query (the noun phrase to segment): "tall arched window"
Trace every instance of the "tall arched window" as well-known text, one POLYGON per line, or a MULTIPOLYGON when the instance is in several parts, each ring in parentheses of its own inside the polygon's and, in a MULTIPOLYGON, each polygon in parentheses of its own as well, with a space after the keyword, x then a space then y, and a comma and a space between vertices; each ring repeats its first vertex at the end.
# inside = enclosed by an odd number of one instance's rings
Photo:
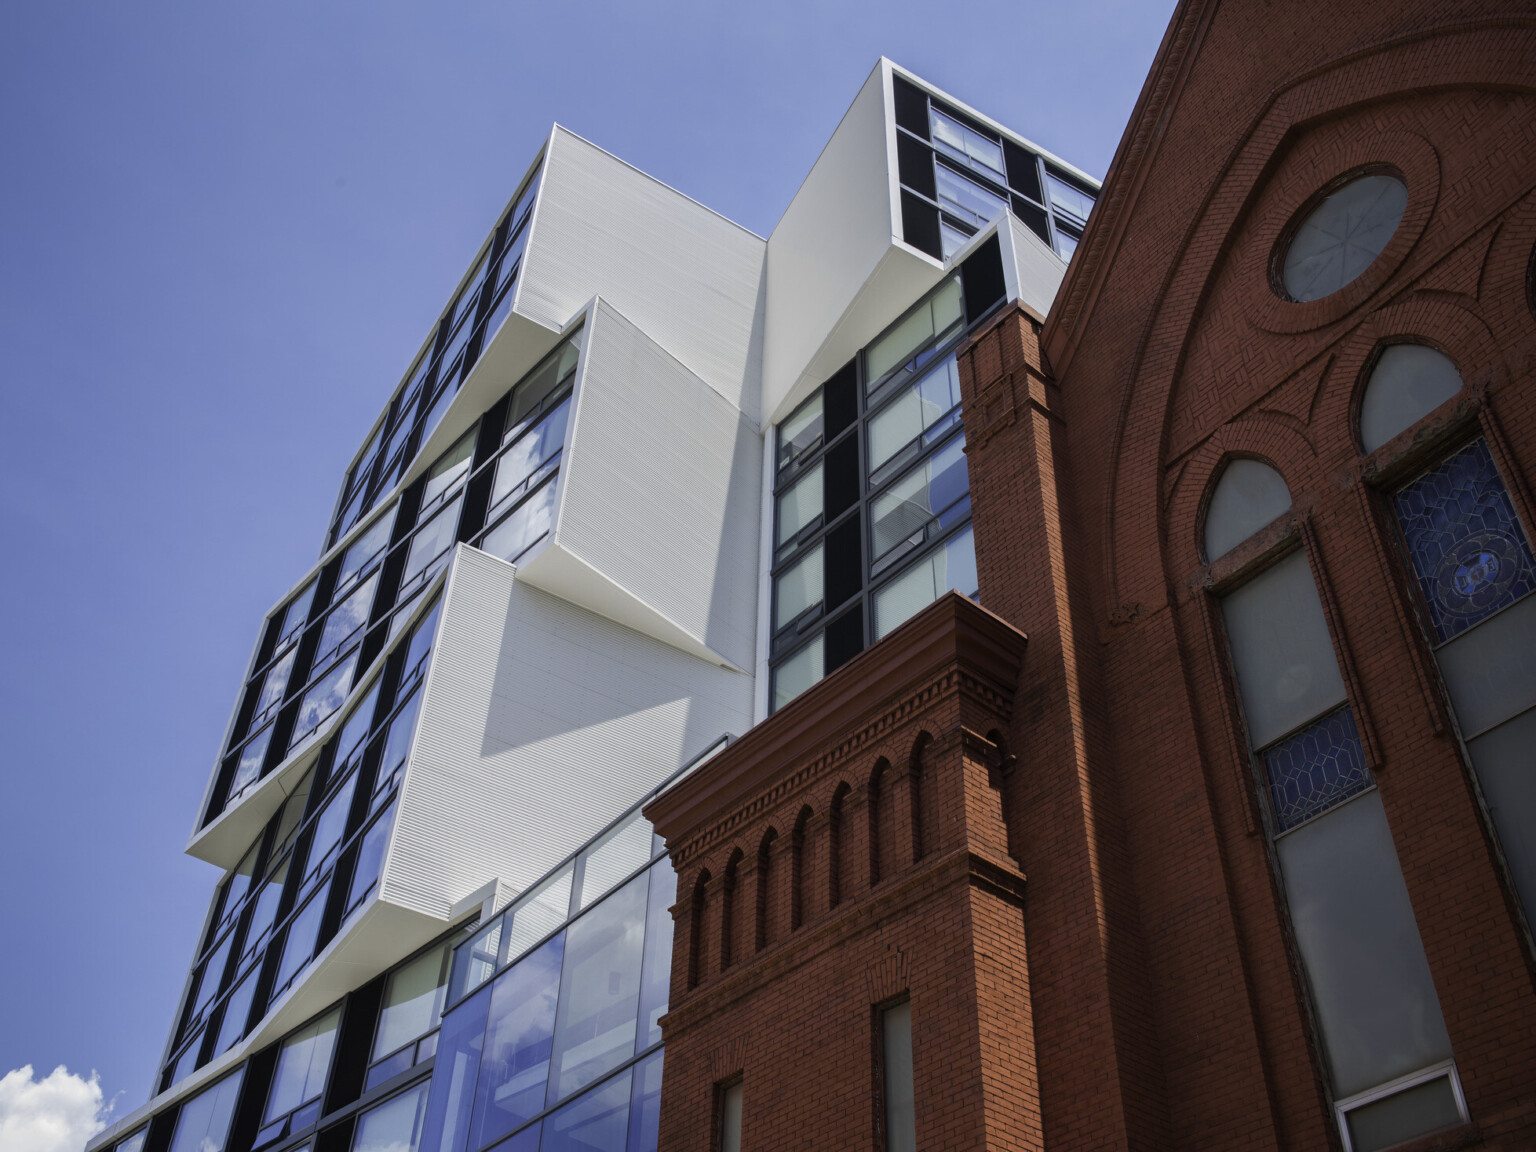
POLYGON ((842 892, 843 853, 842 836, 844 802, 851 790, 847 782, 841 782, 834 793, 828 810, 828 906, 834 908, 840 903, 842 892))
POLYGON ((923 804, 924 769, 924 751, 930 739, 928 732, 923 732, 916 738, 910 757, 908 771, 912 849, 912 858, 914 863, 922 859, 925 850, 924 837, 923 804))
POLYGON ((761 952, 771 941, 771 885, 770 880, 772 852, 778 836, 776 829, 770 827, 764 834, 757 852, 757 870, 754 949, 761 952))
POLYGON ((804 921, 804 883, 807 827, 812 814, 810 806, 803 806, 798 815, 792 831, 791 850, 791 892, 790 925, 791 931, 799 928, 804 921))
POLYGON ((744 857, 742 850, 737 847, 730 857, 722 877, 721 886, 721 908, 720 971, 728 969, 733 961, 733 942, 735 923, 736 890, 740 863, 744 857))
POLYGON ((1306 554, 1297 550, 1221 599, 1221 605, 1252 749, 1265 785, 1274 849, 1282 876, 1296 945, 1307 977, 1341 1124, 1356 1144, 1374 1147, 1368 1132, 1404 1130, 1394 1143, 1463 1120, 1450 1043, 1381 800, 1368 768, 1306 554))
POLYGON ((1292 499, 1285 481, 1274 468, 1256 459, 1234 458, 1224 468, 1208 502, 1205 520, 1204 542, 1207 559, 1213 561, 1230 551, 1282 515, 1291 507, 1292 499))
POLYGON ((1365 450, 1371 452, 1412 426, 1457 393, 1462 388, 1462 379, 1454 363, 1441 352, 1424 344, 1391 344, 1379 353, 1371 370, 1361 402, 1360 433, 1365 450))
POLYGON ((688 988, 697 987, 701 978, 705 917, 706 892, 711 876, 707 868, 699 874, 691 894, 688 966, 688 988))
POLYGON ((869 882, 872 887, 880 881, 882 861, 882 814, 883 790, 889 762, 882 757, 875 765, 867 785, 867 802, 866 807, 868 831, 869 882))

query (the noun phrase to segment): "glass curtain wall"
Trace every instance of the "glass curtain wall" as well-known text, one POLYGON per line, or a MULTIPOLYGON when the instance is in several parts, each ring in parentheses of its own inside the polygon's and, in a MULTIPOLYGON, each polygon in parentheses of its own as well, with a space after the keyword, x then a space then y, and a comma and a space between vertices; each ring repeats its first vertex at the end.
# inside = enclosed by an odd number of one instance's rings
POLYGON ((901 77, 894 76, 898 171, 901 187, 903 237, 910 245, 946 261, 997 214, 1010 210, 1066 261, 1073 254, 1098 194, 1097 187, 1049 161, 1023 145, 996 132, 901 77))
POLYGON ((1001 271, 999 249, 994 240, 980 247, 962 266, 806 400, 776 428, 770 707, 782 706, 952 588, 974 597, 977 586, 970 522, 970 500, 955 349, 968 328, 1000 299, 1001 271))
POLYGON ((239 1042, 376 887, 406 753, 416 724, 421 684, 429 664, 440 608, 432 606, 384 660, 383 669, 324 746, 319 757, 230 874, 216 888, 205 937, 194 964, 177 1024, 171 1055, 160 1074, 160 1091, 239 1042))
POLYGON ((415 363, 395 392, 345 479, 327 540, 330 547, 365 516, 396 483, 439 422, 452 397, 510 311, 513 285, 516 281, 540 175, 537 165, 480 251, 466 281, 430 333, 415 363))

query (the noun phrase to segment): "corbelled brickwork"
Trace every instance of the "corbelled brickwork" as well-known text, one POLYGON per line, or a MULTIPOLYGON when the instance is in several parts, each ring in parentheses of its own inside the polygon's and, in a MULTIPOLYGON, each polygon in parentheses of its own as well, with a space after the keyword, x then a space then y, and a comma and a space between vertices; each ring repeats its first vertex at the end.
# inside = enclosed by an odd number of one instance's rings
POLYGON ((662 1147, 707 1149, 714 1085, 744 1075, 746 1148, 879 1148, 873 1008, 904 991, 912 996, 920 1148, 1325 1149, 1341 1145, 1230 666, 1217 598, 1290 549, 1307 554, 1433 974, 1472 1121, 1403 1148, 1536 1148, 1536 959, 1445 700, 1388 502, 1390 490, 1474 434, 1485 437, 1528 534, 1536 539, 1536 21, 1527 5, 1405 2, 1389 5, 1187 0, 1177 12, 1051 316, 1005 310, 960 357, 981 603, 1030 640, 1012 683, 997 670, 965 680, 963 659, 900 679, 912 637, 970 618, 952 602, 915 621, 787 708, 654 807, 682 876, 662 1147), (1301 208, 1332 179, 1377 164, 1402 174, 1409 199, 1395 236, 1367 271, 1341 291, 1304 305, 1283 301, 1272 286, 1272 259, 1301 208), (1356 432, 1361 391, 1376 349, 1394 339, 1431 344, 1456 362, 1466 387, 1416 428, 1366 455, 1356 432), (1291 512, 1213 564, 1200 551, 1205 502, 1224 465, 1237 455, 1268 461, 1290 486, 1291 512))

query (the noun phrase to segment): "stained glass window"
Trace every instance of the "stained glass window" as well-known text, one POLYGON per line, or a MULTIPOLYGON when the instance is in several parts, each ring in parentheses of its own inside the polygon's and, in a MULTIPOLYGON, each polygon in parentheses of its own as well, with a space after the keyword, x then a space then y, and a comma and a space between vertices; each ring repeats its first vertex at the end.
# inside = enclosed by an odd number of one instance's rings
POLYGON ((1416 576, 1439 639, 1448 640, 1536 589, 1536 562, 1485 441, 1479 438, 1399 491, 1394 502, 1416 576))
POLYGON ((1272 802, 1280 830, 1287 830, 1365 790, 1371 784, 1358 734, 1350 709, 1346 706, 1321 718, 1301 731, 1269 748, 1263 755, 1268 772, 1272 802))

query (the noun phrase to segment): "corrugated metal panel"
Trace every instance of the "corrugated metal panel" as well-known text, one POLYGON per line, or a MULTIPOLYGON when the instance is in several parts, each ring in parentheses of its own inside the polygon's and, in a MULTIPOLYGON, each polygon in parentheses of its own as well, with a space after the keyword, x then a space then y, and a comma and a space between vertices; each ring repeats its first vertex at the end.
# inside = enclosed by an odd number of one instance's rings
POLYGON ((572 554, 741 669, 751 669, 754 660, 762 443, 752 423, 609 304, 599 300, 587 342, 578 409, 569 437, 555 547, 572 554))
POLYGON ((381 887, 381 900, 443 918, 456 901, 496 877, 522 889, 724 731, 742 731, 751 722, 751 678, 695 658, 517 581, 511 566, 461 545, 452 576, 418 729, 381 887))
POLYGON ((596 294, 610 300, 729 401, 755 419, 759 410, 765 241, 567 131, 557 128, 552 137, 536 215, 524 260, 516 307, 524 315, 557 329, 596 294))

